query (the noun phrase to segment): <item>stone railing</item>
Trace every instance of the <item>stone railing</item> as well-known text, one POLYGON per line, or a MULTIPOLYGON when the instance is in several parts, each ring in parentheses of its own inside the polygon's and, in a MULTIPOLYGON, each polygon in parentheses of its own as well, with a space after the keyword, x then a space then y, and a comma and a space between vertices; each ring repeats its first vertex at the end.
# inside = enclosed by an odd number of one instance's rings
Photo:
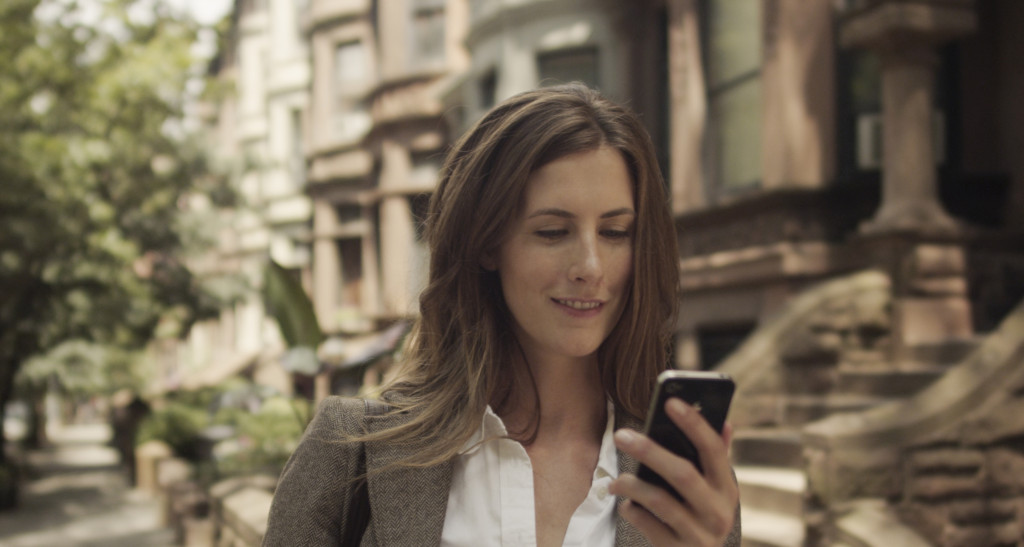
POLYGON ((730 374, 738 385, 729 420, 737 427, 776 425, 789 421, 781 399, 788 393, 812 391, 823 394, 832 389, 834 369, 840 358, 851 359, 850 353, 864 351, 885 340, 862 340, 866 331, 885 333, 888 328, 888 306, 891 288, 888 276, 878 271, 866 271, 822 283, 799 294, 775 317, 767 321, 716 369, 730 374))
POLYGON ((266 530, 272 494, 276 484, 276 478, 268 475, 253 475, 227 479, 213 485, 209 491, 211 502, 210 518, 214 543, 217 547, 259 547, 266 530))
POLYGON ((225 479, 205 489, 193 479, 192 466, 185 460, 174 457, 169 446, 159 441, 150 441, 136 448, 138 488, 160 499, 162 525, 174 530, 176 544, 192 547, 259 547, 266 530, 270 505, 277 478, 269 475, 254 475, 225 479))
POLYGON ((931 385, 910 398, 857 413, 836 415, 804 427, 803 436, 810 492, 814 502, 825 507, 841 507, 854 499, 879 498, 894 500, 901 515, 938 545, 952 546, 1015 544, 1024 536, 1024 306, 1022 302, 978 348, 931 385))

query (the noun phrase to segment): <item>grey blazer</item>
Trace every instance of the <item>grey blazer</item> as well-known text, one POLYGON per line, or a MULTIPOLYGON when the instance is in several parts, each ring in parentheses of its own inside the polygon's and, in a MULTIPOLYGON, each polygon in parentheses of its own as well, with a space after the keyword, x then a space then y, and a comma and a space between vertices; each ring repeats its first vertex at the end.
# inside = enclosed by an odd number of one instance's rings
MULTIPOLYGON (((282 471, 269 514, 268 528, 263 541, 263 546, 321 546, 340 545, 355 487, 350 479, 362 472, 360 461, 365 457, 365 470, 379 469, 416 451, 419 446, 374 443, 356 444, 343 442, 347 435, 362 430, 373 432, 399 425, 410 418, 405 415, 366 416, 364 402, 359 399, 329 397, 322 402, 301 441, 282 471)), ((453 469, 453 461, 427 468, 399 468, 372 475, 367 480, 371 514, 366 530, 359 545, 363 547, 412 547, 439 546, 441 538, 453 469)), ((645 546, 650 544, 632 525, 617 515, 615 546, 621 547, 645 546)), ((620 450, 618 457, 619 472, 635 472, 638 463, 620 450)), ((640 429, 638 421, 624 413, 616 411, 616 426, 640 429)), ((738 546, 740 537, 739 511, 737 507, 736 521, 725 546, 738 546)))

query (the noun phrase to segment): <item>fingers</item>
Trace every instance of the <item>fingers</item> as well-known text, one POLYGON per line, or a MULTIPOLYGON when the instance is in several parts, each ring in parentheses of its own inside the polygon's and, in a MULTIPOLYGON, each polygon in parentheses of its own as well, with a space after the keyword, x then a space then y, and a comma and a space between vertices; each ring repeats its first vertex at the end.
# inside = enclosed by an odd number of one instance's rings
POLYGON ((715 545, 714 530, 718 527, 709 527, 696 515, 691 506, 680 504, 678 500, 662 488, 650 484, 631 474, 624 474, 613 485, 615 491, 629 492, 628 499, 620 508, 621 514, 656 545, 676 545, 682 540, 684 544, 705 545, 715 545))
MULTIPOLYGON (((666 404, 666 411, 670 418, 690 440, 698 450, 706 479, 718 488, 733 483, 731 467, 728 457, 728 446, 723 436, 718 434, 707 422, 700 413, 677 398, 672 398, 666 404)), ((728 429, 731 438, 731 428, 725 426, 723 433, 728 429)))
POLYGON ((632 524, 645 537, 654 545, 668 545, 673 541, 677 541, 678 538, 674 531, 653 515, 649 511, 629 500, 620 503, 619 511, 623 518, 632 524))
POLYGON ((707 534, 698 526, 689 526, 685 528, 678 528, 661 520, 644 507, 627 499, 619 507, 619 511, 623 518, 629 522, 645 537, 655 546, 686 545, 712 545, 717 547, 722 543, 707 534), (686 534, 681 534, 676 530, 687 530, 686 534))
POLYGON ((697 449, 704 472, 703 474, 689 461, 672 453, 645 436, 633 431, 623 429, 616 432, 615 441, 619 449, 627 453, 663 477, 687 501, 682 503, 663 488, 647 483, 630 474, 623 474, 612 483, 612 493, 632 500, 620 508, 622 515, 656 545, 692 544, 697 545, 720 545, 732 528, 739 495, 732 473, 728 457, 728 443, 733 432, 727 424, 720 436, 696 410, 673 398, 665 407, 669 417, 686 435, 697 449))
MULTIPOLYGON (((686 500, 707 500, 713 493, 711 486, 692 463, 662 447, 647 437, 627 429, 621 429, 615 433, 614 439, 618 447, 631 455, 667 481, 686 500)), ((671 494, 660 488, 637 479, 637 484, 650 487, 641 489, 628 496, 657 514, 662 514, 659 507, 655 507, 650 504, 661 501, 662 497, 675 501, 671 494), (665 495, 656 497, 652 496, 652 491, 665 495)))

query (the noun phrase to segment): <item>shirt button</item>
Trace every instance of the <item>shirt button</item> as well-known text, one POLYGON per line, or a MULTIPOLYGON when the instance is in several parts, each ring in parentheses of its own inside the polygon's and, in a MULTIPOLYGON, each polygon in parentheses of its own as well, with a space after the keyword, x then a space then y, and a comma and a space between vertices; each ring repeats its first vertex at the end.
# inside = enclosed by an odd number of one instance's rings
POLYGON ((609 493, 607 488, 605 487, 600 487, 597 491, 597 495, 598 499, 602 501, 606 499, 608 497, 609 493))

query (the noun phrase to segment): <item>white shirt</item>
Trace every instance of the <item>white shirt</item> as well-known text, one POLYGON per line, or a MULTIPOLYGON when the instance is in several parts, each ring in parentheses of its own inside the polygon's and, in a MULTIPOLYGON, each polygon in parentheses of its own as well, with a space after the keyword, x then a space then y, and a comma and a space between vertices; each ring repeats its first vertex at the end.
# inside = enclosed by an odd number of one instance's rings
MULTIPOLYGON (((501 419, 488 406, 478 431, 466 445, 455 463, 441 542, 442 547, 531 547, 537 544, 532 464, 525 449, 519 442, 506 438, 507 431, 501 419)), ((609 401, 607 424, 602 438, 598 461, 587 497, 571 516, 563 546, 613 547, 615 539, 615 496, 609 494, 608 486, 618 475, 617 455, 612 438, 614 427, 614 409, 609 401)))

